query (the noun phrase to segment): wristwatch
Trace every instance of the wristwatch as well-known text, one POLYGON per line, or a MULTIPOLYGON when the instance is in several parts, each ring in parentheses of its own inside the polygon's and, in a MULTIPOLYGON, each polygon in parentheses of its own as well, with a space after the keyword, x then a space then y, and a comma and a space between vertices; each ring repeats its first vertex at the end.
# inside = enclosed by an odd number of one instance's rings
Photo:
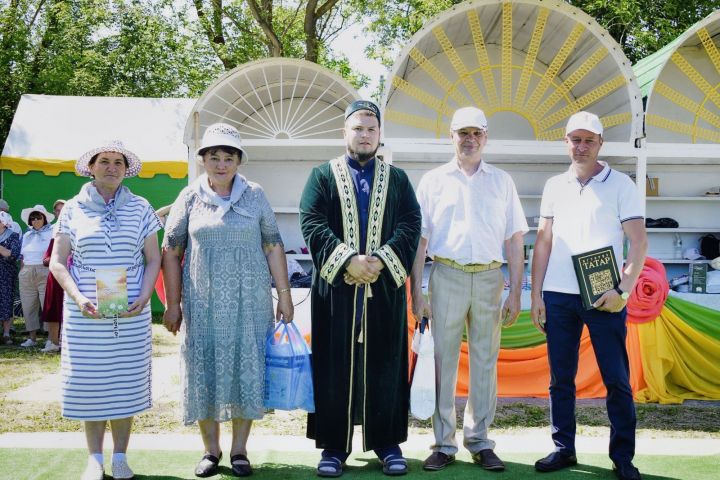
POLYGON ((621 289, 619 287, 615 287, 614 289, 620 296, 624 301, 627 301, 628 300, 630 295, 629 292, 625 292, 621 289))

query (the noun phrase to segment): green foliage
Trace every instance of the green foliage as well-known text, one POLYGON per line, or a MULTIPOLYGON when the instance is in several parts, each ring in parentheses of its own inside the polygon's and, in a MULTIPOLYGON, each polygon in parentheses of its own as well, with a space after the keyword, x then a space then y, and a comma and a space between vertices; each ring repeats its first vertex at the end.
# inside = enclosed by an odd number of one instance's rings
POLYGON ((12 0, 0 7, 0 140, 4 141, 20 96, 26 93, 71 95, 166 97, 171 96, 198 96, 222 70, 215 56, 193 29, 194 25, 188 22, 188 8, 173 0, 12 0))
POLYGON ((667 0, 660 2, 653 0, 565 0, 570 4, 580 8, 598 21, 622 47, 626 56, 634 63, 658 50, 672 41, 694 24, 720 7, 720 0, 667 0))

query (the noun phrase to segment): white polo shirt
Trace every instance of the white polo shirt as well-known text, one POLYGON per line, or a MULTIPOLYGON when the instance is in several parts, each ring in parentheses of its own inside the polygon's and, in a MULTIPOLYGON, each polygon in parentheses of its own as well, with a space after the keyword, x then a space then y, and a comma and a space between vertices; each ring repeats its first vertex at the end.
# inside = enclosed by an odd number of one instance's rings
POLYGON ((460 168, 454 157, 451 161, 426 173, 422 178, 416 192, 422 215, 422 236, 428 240, 428 255, 447 258, 462 264, 486 264, 496 261, 503 261, 503 242, 517 232, 527 233, 528 227, 513 179, 504 171, 482 161, 478 169, 472 176, 467 176, 460 168))
POLYGON ((542 290, 579 295, 579 288, 573 266, 571 256, 603 247, 612 246, 619 266, 623 264, 623 245, 624 233, 621 224, 627 220, 644 218, 644 211, 636 186, 628 176, 616 170, 611 169, 605 162, 600 162, 604 167, 601 172, 594 176, 583 186, 576 177, 572 167, 565 173, 550 178, 545 185, 541 203, 540 216, 553 219, 552 230, 552 248, 542 290))

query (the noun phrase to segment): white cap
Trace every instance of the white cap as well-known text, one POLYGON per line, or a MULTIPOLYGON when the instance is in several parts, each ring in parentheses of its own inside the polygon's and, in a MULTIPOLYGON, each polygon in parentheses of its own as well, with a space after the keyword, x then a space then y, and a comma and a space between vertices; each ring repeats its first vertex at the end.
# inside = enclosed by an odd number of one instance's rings
POLYGON ((242 140, 240 134, 236 128, 230 125, 223 123, 216 123, 209 126, 205 131, 200 146, 195 153, 201 157, 205 151, 210 148, 226 146, 235 148, 242 153, 240 163, 245 164, 249 160, 246 152, 242 146, 242 140))
POLYGON ((586 130, 598 134, 602 136, 603 132, 603 126, 598 116, 592 113, 585 111, 580 111, 580 112, 573 114, 569 119, 566 127, 565 134, 566 135, 576 130, 586 130))
POLYGON ((452 131, 455 131, 464 128, 474 127, 483 130, 487 131, 487 120, 484 113, 481 109, 474 107, 464 107, 455 111, 454 115, 453 115, 450 127, 452 131))
POLYGON ((13 223, 13 220, 10 214, 4 211, 0 211, 0 223, 1 223, 7 227, 11 227, 13 223))
POLYGON ((692 260, 705 259, 705 257, 699 252, 698 248, 694 247, 690 247, 690 248, 685 249, 683 253, 683 258, 685 259, 692 260))

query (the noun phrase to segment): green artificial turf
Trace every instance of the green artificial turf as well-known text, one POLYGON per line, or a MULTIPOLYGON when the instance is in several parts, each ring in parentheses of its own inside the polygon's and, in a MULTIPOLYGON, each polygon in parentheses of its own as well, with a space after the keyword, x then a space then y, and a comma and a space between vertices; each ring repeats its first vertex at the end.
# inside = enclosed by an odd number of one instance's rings
MULTIPOLYGON (((535 473, 532 463, 544 454, 500 454, 507 465, 506 471, 501 473, 484 471, 472 463, 466 451, 459 454, 456 462, 441 472, 423 472, 421 462, 428 452, 405 452, 409 460, 410 472, 405 478, 419 478, 435 480, 469 479, 526 480, 536 478, 541 480, 568 479, 599 480, 616 478, 610 469, 610 461, 606 456, 597 454, 583 454, 579 459, 581 463, 574 468, 547 474, 535 473)), ((30 449, 0 449, 0 478, 16 480, 35 479, 72 480, 80 477, 86 462, 86 452, 81 449, 45 449, 41 451, 30 449)), ((640 456, 635 460, 644 480, 677 479, 707 480, 720 478, 720 455, 710 456, 640 456)), ((193 470, 201 452, 177 451, 131 451, 127 456, 138 480, 149 479, 167 480, 184 479, 194 479, 193 470)), ((262 452, 251 451, 249 455, 256 471, 252 478, 273 480, 315 479, 315 467, 319 454, 312 452, 282 452, 274 450, 262 452)), ((343 479, 388 478, 381 474, 379 465, 373 452, 351 454, 343 479)), ((213 479, 230 479, 229 457, 221 461, 221 473, 213 479)), ((109 451, 106 455, 106 479, 110 478, 109 451)), ((682 452, 682 440, 678 439, 678 450, 682 452)))

